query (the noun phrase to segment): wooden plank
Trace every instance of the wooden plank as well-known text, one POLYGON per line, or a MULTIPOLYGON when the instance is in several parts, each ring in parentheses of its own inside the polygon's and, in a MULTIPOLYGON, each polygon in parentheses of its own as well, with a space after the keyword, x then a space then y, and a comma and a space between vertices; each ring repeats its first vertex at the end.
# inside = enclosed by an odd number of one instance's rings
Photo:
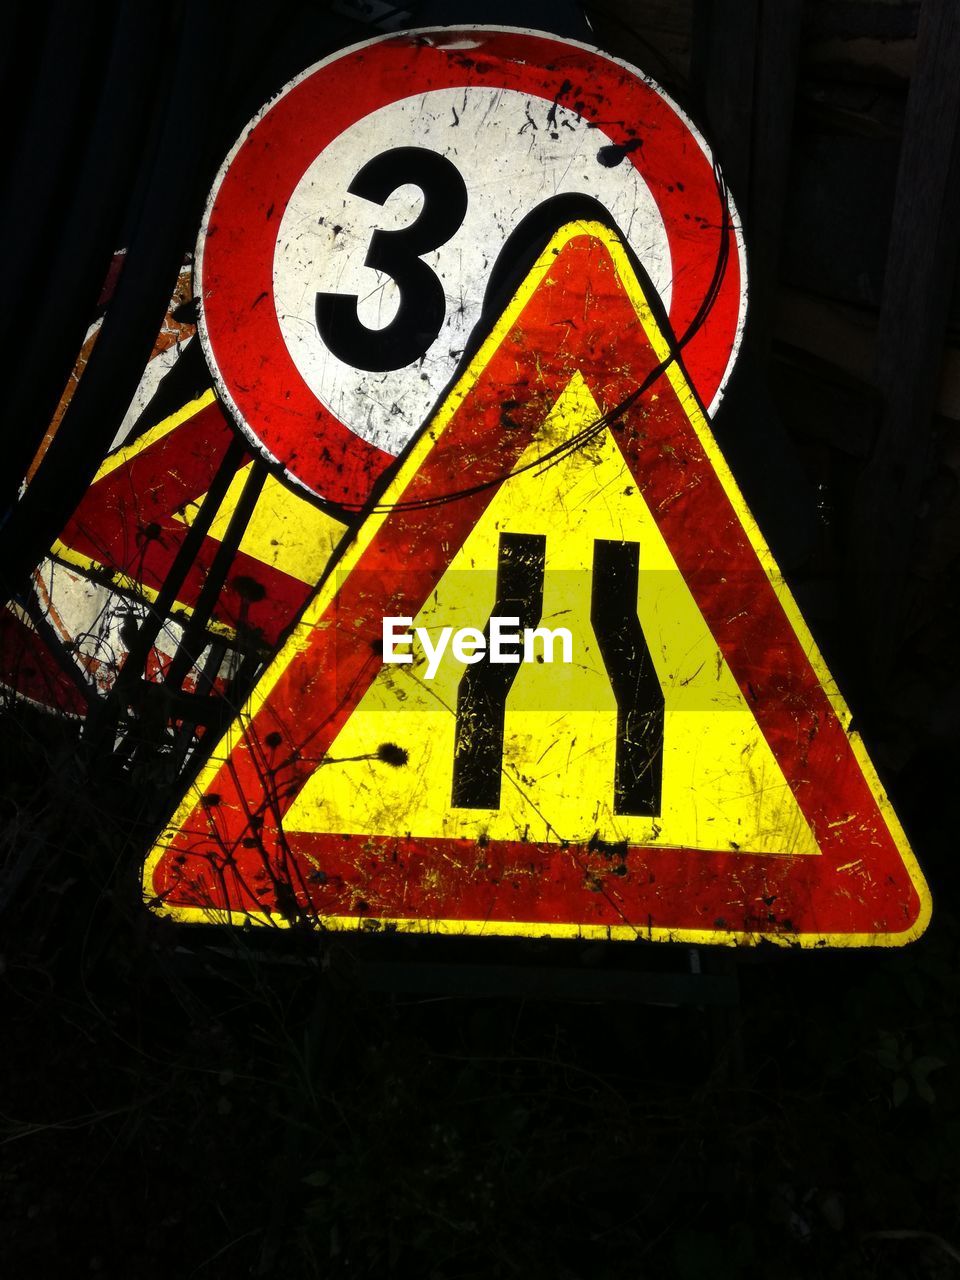
POLYGON ((694 82, 703 106, 705 129, 743 221, 748 250, 749 294, 747 329, 737 369, 715 424, 720 443, 784 569, 803 563, 817 534, 815 496, 769 393, 766 361, 771 341, 771 314, 778 276, 800 36, 801 0, 697 0, 694 12, 694 82))
MULTIPOLYGON (((774 325, 774 339, 780 344, 806 353, 865 384, 874 385, 875 354, 877 339, 877 316, 870 311, 790 288, 783 288, 778 292, 774 325)), ((940 416, 960 423, 960 346, 950 345, 944 350, 936 384, 934 411, 940 416)))
POLYGON ((769 364, 771 392, 783 420, 795 438, 822 441, 845 455, 862 459, 868 457, 874 443, 879 412, 879 395, 873 387, 814 357, 781 346, 769 364))
POLYGON ((411 995, 441 994, 461 998, 491 998, 525 1000, 581 1000, 595 1002, 623 1002, 670 1006, 735 1006, 740 999, 735 969, 731 974, 709 974, 698 972, 656 972, 608 968, 594 969, 532 965, 483 964, 387 961, 375 961, 358 964, 357 980, 366 990, 411 995))
POLYGON ((833 37, 812 43, 804 50, 804 72, 808 75, 854 83, 896 85, 910 79, 916 68, 916 42, 912 39, 886 40, 868 36, 854 38, 833 37))
POLYGON ((807 353, 866 383, 873 384, 876 340, 876 314, 869 311, 784 286, 778 293, 774 332, 777 341, 807 353))
POLYGON ((930 419, 935 408, 943 358, 951 293, 957 264, 957 229, 960 209, 960 8, 953 0, 927 0, 921 11, 916 73, 910 88, 876 346, 875 379, 885 402, 874 453, 862 475, 853 503, 849 552, 853 580, 852 623, 867 650, 868 678, 879 692, 891 670, 903 626, 904 598, 922 486, 928 472, 932 436, 930 419))
POLYGON ((781 258, 785 202, 790 158, 802 15, 802 0, 767 0, 760 6, 754 105, 750 184, 747 214, 751 269, 752 345, 763 358, 769 353, 772 327, 770 321, 781 258))
POLYGON ((642 31, 679 35, 689 35, 691 16, 691 0, 613 0, 599 0, 584 7, 592 20, 595 11, 610 17, 614 15, 626 25, 642 31))
POLYGON ((689 78, 690 48, 691 0, 599 0, 585 5, 585 12, 589 20, 595 41, 653 76, 671 92, 684 92, 689 78))
POLYGON ((742 214, 746 214, 750 179, 756 57, 762 0, 737 0, 733 5, 715 0, 695 0, 692 33, 693 42, 691 71, 695 92, 699 91, 711 144, 742 214))
POLYGON ((694 76, 700 88, 710 138, 744 222, 750 250, 750 342, 756 356, 766 352, 769 342, 769 321, 779 264, 802 20, 802 0, 740 0, 735 4, 718 4, 716 0, 698 0, 694 12, 694 76))
POLYGON ((820 36, 837 36, 849 38, 867 36, 888 41, 916 37, 920 0, 831 0, 807 0, 804 17, 805 25, 813 34, 820 36))

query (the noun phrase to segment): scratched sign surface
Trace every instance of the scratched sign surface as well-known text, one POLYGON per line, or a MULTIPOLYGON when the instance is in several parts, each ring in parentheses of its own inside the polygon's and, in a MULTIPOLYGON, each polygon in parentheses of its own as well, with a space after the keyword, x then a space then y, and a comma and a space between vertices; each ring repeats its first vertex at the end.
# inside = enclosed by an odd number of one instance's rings
POLYGON ((366 501, 373 483, 420 428, 469 355, 471 344, 502 312, 502 279, 518 268, 539 230, 598 208, 617 225, 651 280, 681 342, 690 378, 706 406, 716 405, 734 359, 746 305, 742 244, 709 149, 687 120, 650 80, 593 49, 528 32, 474 29, 414 33, 375 41, 338 54, 295 78, 253 121, 224 163, 208 204, 196 255, 201 337, 222 396, 252 440, 306 489, 352 509, 366 501))
POLYGON ((553 238, 469 367, 420 436, 220 745, 147 864, 147 887, 156 905, 186 918, 218 911, 344 927, 369 922, 470 932, 667 938, 892 942, 915 934, 925 914, 925 887, 832 682, 719 454, 700 408, 618 236, 601 224, 577 222, 553 238), (425 656, 438 653, 441 629, 473 626, 488 638, 496 615, 535 627, 563 622, 572 637, 572 661, 498 664, 443 657, 431 678, 425 656), (409 664, 384 662, 384 617, 407 619, 427 637, 409 664))

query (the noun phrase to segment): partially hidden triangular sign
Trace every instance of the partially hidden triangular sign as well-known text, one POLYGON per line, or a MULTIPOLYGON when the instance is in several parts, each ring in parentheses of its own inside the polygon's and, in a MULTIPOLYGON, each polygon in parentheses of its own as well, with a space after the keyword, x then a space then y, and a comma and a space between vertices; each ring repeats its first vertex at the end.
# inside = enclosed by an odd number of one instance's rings
POLYGON ((713 439, 709 425, 616 233, 596 223, 578 222, 557 233, 440 409, 421 432, 201 773, 145 864, 145 894, 153 908, 181 919, 500 935, 890 946, 918 936, 930 916, 929 892, 838 691, 713 439))

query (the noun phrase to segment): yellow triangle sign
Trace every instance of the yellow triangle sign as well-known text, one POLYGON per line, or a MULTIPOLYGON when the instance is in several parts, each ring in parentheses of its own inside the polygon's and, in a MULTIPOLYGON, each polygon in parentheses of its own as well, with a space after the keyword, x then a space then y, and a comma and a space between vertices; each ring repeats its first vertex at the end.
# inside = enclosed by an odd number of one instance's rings
POLYGON ((271 922, 536 935, 890 945, 918 935, 929 916, 929 893, 829 674, 719 452, 681 366, 617 235, 597 223, 573 223, 555 236, 458 384, 412 446, 146 862, 145 890, 154 907, 187 919, 244 917, 271 922))

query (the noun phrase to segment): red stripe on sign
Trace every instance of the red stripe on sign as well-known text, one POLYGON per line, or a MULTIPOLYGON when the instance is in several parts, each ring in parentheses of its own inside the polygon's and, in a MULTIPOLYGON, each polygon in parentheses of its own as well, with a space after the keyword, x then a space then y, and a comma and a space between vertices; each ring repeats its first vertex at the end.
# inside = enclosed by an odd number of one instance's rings
MULTIPOLYGON (((214 401, 123 463, 113 468, 92 484, 61 534, 60 542, 67 551, 95 562, 116 588, 160 592, 188 533, 183 511, 207 493, 235 435, 219 404, 214 401)), ((311 586, 239 550, 228 565, 224 584, 213 609, 212 620, 227 626, 247 640, 271 647, 302 608, 311 586)), ((220 545, 215 538, 205 536, 177 595, 179 604, 192 608, 197 602, 220 545)), ((245 454, 239 465, 247 465, 251 457, 245 454)))
MULTIPOLYGON (((35 630, 14 614, 8 606, 0 611, 0 682, 18 696, 29 700, 51 711, 78 716, 86 714, 87 702, 77 681, 72 679, 35 630)), ((73 658, 64 651, 65 662, 73 663, 73 658)))

